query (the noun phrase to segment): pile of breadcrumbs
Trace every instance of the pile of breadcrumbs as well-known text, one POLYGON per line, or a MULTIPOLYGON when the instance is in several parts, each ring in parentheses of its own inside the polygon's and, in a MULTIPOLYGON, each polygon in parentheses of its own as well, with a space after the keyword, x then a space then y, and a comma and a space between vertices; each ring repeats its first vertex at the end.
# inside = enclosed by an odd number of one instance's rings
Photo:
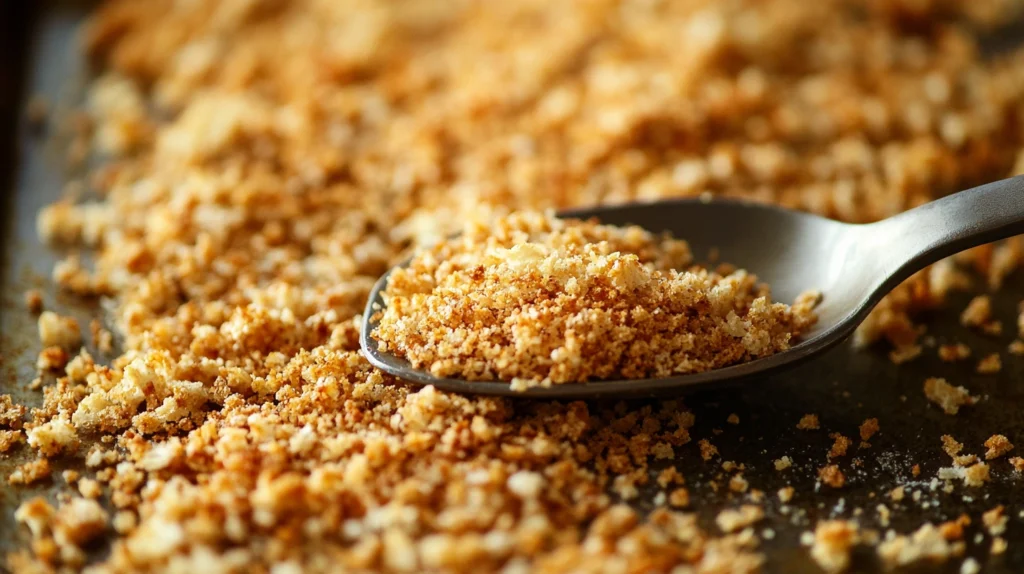
MULTIPOLYGON (((57 481, 65 493, 55 505, 37 498, 16 512, 30 543, 8 559, 11 571, 78 569, 89 559, 86 550, 109 542, 110 552, 92 556, 96 571, 467 571, 750 572, 764 562, 757 548, 764 495, 737 473, 728 486, 751 503, 722 514, 715 532, 696 523, 684 468, 651 471, 689 448, 694 417, 678 402, 601 404, 495 400, 408 388, 371 367, 358 350, 356 320, 377 277, 412 251, 446 238, 467 220, 516 211, 711 194, 775 203, 853 222, 877 220, 951 192, 1021 171, 1024 51, 983 58, 973 33, 1010 15, 1011 2, 996 0, 831 0, 442 2, 431 0, 226 0, 210 2, 110 0, 98 6, 82 36, 98 75, 91 84, 68 159, 95 157, 100 166, 76 186, 89 192, 44 209, 37 224, 44 240, 91 252, 87 259, 71 255, 54 269, 54 280, 68 292, 105 297, 119 345, 100 327, 86 331, 55 314, 39 318, 46 346, 38 367, 58 373, 38 411, 0 400, 0 450, 29 449, 39 456, 8 478, 12 482, 57 481), (642 488, 656 502, 650 512, 628 507, 642 488), (112 356, 94 357, 80 350, 83 334, 112 356), (61 456, 81 469, 57 473, 48 461, 61 456)), ((948 291, 964 287, 967 266, 994 288, 1022 261, 1019 239, 973 250, 919 274, 885 298, 858 333, 858 344, 888 339, 902 361, 920 354, 920 330, 909 313, 940 304, 948 291)), ((943 559, 961 549, 929 525, 913 535, 887 535, 880 556, 891 564, 943 559)), ((869 538, 838 522, 820 527, 815 559, 840 569, 851 546, 869 538)), ((581 250, 580 257, 632 266, 641 278, 657 257, 581 250)), ((739 291, 738 300, 753 301, 752 278, 714 279, 739 291)), ((834 462, 821 470, 825 486, 840 488, 846 479, 834 462)), ((950 471, 978 483, 985 468, 975 463, 950 471)), ((705 460, 718 452, 708 440, 700 441, 705 460)), ((946 410, 971 402, 940 398, 946 410)), ((755 350, 779 347, 782 336, 755 350)), ((950 389, 931 383, 936 397, 950 389)))
POLYGON ((386 306, 373 333, 380 347, 437 376, 477 380, 511 380, 515 388, 603 379, 638 379, 701 372, 764 357, 789 348, 792 341, 816 320, 812 310, 818 295, 809 292, 792 306, 771 302, 767 288, 741 269, 724 276, 695 267, 690 269, 691 253, 685 241, 658 237, 635 226, 623 229, 575 220, 562 220, 536 213, 524 213, 490 222, 469 224, 462 235, 416 255, 408 265, 391 272, 383 295, 386 306))

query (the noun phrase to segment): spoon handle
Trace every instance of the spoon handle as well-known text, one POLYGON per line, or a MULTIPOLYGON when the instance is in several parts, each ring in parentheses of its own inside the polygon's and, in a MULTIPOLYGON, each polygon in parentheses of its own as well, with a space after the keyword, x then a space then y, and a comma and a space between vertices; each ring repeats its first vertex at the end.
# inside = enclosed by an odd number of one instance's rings
POLYGON ((866 230, 882 255, 884 272, 887 277, 884 283, 890 287, 903 281, 915 272, 941 259, 970 248, 1016 235, 1024 234, 1024 176, 1016 176, 949 195, 887 219, 865 226, 866 230))

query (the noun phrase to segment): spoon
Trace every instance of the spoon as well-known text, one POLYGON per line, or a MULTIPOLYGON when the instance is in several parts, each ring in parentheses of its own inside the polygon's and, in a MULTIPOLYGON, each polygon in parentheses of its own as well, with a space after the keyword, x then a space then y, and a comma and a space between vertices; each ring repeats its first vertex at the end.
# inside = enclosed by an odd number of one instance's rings
POLYGON ((363 315, 361 345, 366 358, 377 368, 409 382, 467 394, 557 398, 658 395, 699 387, 758 379, 819 355, 847 338, 886 294, 921 268, 960 251, 1024 232, 1024 176, 1017 176, 956 193, 872 224, 850 224, 776 206, 750 202, 715 199, 685 199, 580 209, 558 213, 563 218, 597 218, 601 223, 613 225, 635 224, 654 233, 667 232, 688 242, 693 253, 717 251, 721 260, 747 270, 771 286, 773 300, 791 302, 805 290, 819 290, 824 297, 817 308, 818 322, 789 349, 770 356, 715 370, 656 379, 612 380, 559 384, 513 392, 508 382, 484 382, 435 377, 428 372, 412 368, 407 361, 379 349, 372 333, 376 326, 375 315, 386 306, 382 297, 390 272, 376 282, 363 315))

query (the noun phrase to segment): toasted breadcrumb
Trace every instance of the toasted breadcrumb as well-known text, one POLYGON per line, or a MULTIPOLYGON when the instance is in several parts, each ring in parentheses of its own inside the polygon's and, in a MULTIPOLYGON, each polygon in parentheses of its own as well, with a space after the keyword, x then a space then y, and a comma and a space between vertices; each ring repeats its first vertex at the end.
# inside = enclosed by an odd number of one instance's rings
POLYGON ((993 538, 990 549, 990 553, 993 555, 999 555, 1004 554, 1008 547, 1008 543, 1006 539, 1002 537, 997 536, 993 538))
POLYGON ((1001 356, 997 353, 993 353, 980 360, 976 368, 976 371, 981 374, 994 374, 1000 372, 1002 368, 1001 356))
MULTIPOLYGON (((80 544, 101 546, 89 571, 482 571, 609 571, 754 572, 764 561, 749 527, 736 535, 712 536, 700 529, 695 516, 658 507, 646 515, 613 503, 608 489, 620 475, 635 487, 650 475, 654 444, 687 445, 694 417, 680 404, 521 403, 411 388, 371 367, 359 352, 358 317, 374 281, 389 267, 451 236, 463 222, 505 217, 509 212, 685 197, 754 199, 856 223, 875 221, 957 190, 1020 172, 1020 54, 991 55, 977 47, 976 29, 1009 19, 1007 3, 927 2, 708 2, 166 2, 109 0, 98 6, 80 36, 95 70, 84 111, 71 115, 70 161, 101 160, 88 180, 96 195, 70 197, 40 213, 41 236, 74 249, 51 274, 67 293, 103 297, 120 346, 106 366, 75 356, 30 418, 31 428, 68 415, 78 435, 108 441, 83 455, 117 508, 108 531, 95 507, 77 504, 87 528, 57 544, 58 511, 41 499, 18 510, 34 540, 15 555, 14 572, 82 570, 80 544)), ((898 286, 878 304, 855 334, 856 345, 927 346, 913 316, 969 284, 961 265, 975 268, 994 286, 1020 261, 1019 241, 1010 240, 937 263, 898 286)))
POLYGON ((1003 505, 999 505, 983 513, 982 518, 982 523, 991 535, 996 536, 1004 534, 1009 517, 1004 514, 1005 508, 1003 505))
POLYGON ((1018 339, 1011 342, 1008 347, 1008 353, 1019 356, 1024 354, 1024 341, 1018 339))
POLYGON ((793 498, 795 493, 795 489, 791 486, 787 486, 779 489, 777 494, 780 502, 784 503, 789 503, 793 498))
POLYGON ((833 464, 834 465, 828 465, 820 469, 818 473, 819 480, 824 484, 833 488, 841 488, 845 485, 846 479, 843 473, 839 470, 838 466, 833 464))
POLYGON ((900 346, 890 351, 889 355, 890 361, 897 365, 909 362, 920 356, 923 350, 923 346, 914 344, 912 345, 908 345, 900 346))
POLYGON ((669 494, 668 501, 671 506, 679 508, 683 508, 689 506, 690 502, 690 496, 688 490, 685 488, 676 488, 669 494))
POLYGON ((461 236, 416 255, 408 266, 392 271, 383 295, 387 303, 372 334, 380 347, 439 377, 515 381, 518 388, 602 379, 638 379, 700 372, 756 359, 785 350, 816 320, 810 305, 793 307, 769 301, 766 288, 742 270, 723 276, 690 267, 691 255, 685 242, 656 236, 638 228, 618 228, 524 212, 488 223, 469 223, 461 236))
POLYGON ((973 298, 961 314, 960 321, 962 325, 969 327, 983 327, 991 318, 992 309, 991 298, 987 295, 980 295, 973 298))
POLYGON ((938 354, 940 359, 945 362, 954 362, 964 360, 970 357, 972 353, 970 347, 962 343, 957 343, 955 344, 947 344, 941 345, 938 349, 938 354))
POLYGON ((51 472, 51 468, 48 459, 44 458, 41 458, 25 463, 19 466, 8 476, 7 480, 9 484, 16 485, 20 484, 24 485, 31 484, 49 477, 51 472))
POLYGON ((24 299, 25 307, 33 314, 38 314, 42 312, 44 303, 42 295, 40 291, 36 289, 30 289, 25 292, 24 299))
POLYGON ((831 459, 845 456, 849 448, 853 444, 852 440, 839 433, 830 433, 830 438, 834 439, 834 442, 828 453, 828 458, 831 459))
POLYGON ((925 380, 924 385, 924 393, 927 398, 942 408, 945 413, 951 415, 956 415, 962 406, 968 406, 973 405, 977 402, 978 398, 970 395, 966 388, 960 386, 954 387, 941 378, 930 378, 925 380))
POLYGON ((749 526, 758 522, 764 518, 764 511, 760 506, 754 505, 743 505, 738 508, 722 510, 716 517, 716 523, 723 532, 730 533, 749 526))
POLYGON ((793 463, 789 456, 784 456, 774 461, 774 466, 777 471, 781 471, 791 467, 793 463))
POLYGON ((66 350, 74 350, 81 341, 81 333, 78 323, 74 318, 61 316, 51 311, 43 311, 39 316, 38 322, 39 336, 44 347, 60 347, 66 350))
POLYGON ((738 415, 734 413, 731 413, 727 418, 727 423, 735 425, 737 425, 740 423, 740 419, 738 415))
POLYGON ((718 449, 713 445, 706 439, 701 439, 698 443, 699 448, 701 456, 704 461, 708 461, 713 457, 718 455, 718 449))
POLYGON ((797 425, 797 428, 801 430, 815 430, 820 428, 819 421, 817 415, 813 414, 805 414, 800 420, 797 425))
POLYGON ((880 429, 878 418, 871 418, 866 420, 859 426, 859 434, 862 441, 869 441, 880 429))
POLYGON ((890 491, 890 498, 894 501, 898 502, 903 500, 905 494, 905 490, 903 486, 899 486, 890 491))
POLYGON ((963 554, 965 546, 963 542, 955 542, 951 543, 944 538, 939 530, 934 524, 926 523, 913 533, 909 535, 897 535, 887 539, 878 545, 877 552, 879 557, 887 567, 892 568, 905 566, 920 562, 941 563, 963 554))
POLYGON ((1011 457, 1009 460, 1010 464, 1013 466, 1015 471, 1019 473, 1024 473, 1024 458, 1020 457, 1011 457))
POLYGON ((984 455, 986 460, 991 460, 1004 455, 1013 450, 1014 446, 1004 435, 997 434, 991 436, 985 441, 984 446, 988 449, 984 455))
POLYGON ((859 527, 855 522, 844 520, 829 520, 820 522, 816 526, 810 554, 820 568, 827 572, 834 573, 844 571, 849 566, 851 550, 860 540, 859 527))

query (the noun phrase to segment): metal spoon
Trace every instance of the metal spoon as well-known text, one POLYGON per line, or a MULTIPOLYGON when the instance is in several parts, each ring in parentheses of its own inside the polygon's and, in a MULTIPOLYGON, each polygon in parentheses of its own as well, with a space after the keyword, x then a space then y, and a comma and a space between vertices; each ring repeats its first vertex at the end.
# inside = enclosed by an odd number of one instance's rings
POLYGON ((721 260, 748 270, 770 285, 775 301, 791 302, 802 292, 813 288, 823 293, 816 326, 787 351, 745 363, 710 371, 658 379, 606 380, 532 388, 522 392, 512 391, 508 382, 478 382, 436 377, 389 353, 381 352, 371 334, 376 326, 373 316, 386 305, 381 295, 390 272, 376 283, 363 316, 361 343, 364 354, 374 366, 406 381, 469 394, 533 397, 578 397, 653 395, 710 385, 751 380, 793 366, 831 348, 849 336, 885 294, 923 267, 960 251, 1024 232, 1024 175, 959 192, 872 224, 849 224, 774 206, 740 201, 688 199, 563 211, 560 216, 582 218, 594 217, 609 225, 635 224, 653 232, 667 231, 688 242, 695 255, 717 250, 721 260))

